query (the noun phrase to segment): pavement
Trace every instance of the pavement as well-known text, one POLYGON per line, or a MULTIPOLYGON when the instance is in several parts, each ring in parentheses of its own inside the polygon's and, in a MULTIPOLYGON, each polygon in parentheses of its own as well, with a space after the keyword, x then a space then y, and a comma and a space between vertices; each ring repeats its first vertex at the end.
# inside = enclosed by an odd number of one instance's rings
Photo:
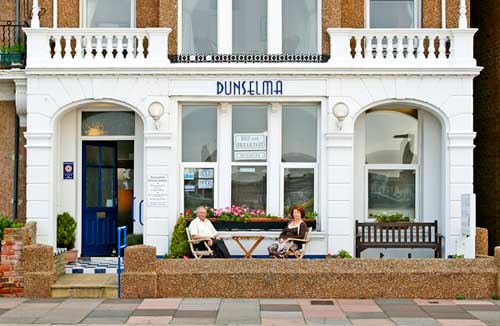
POLYGON ((11 299, 1 298, 0 303, 0 324, 15 325, 144 325, 363 325, 500 325, 500 302, 492 300, 433 300, 411 299, 378 299, 374 300, 362 299, 231 299, 199 298, 126 299, 122 300, 112 299, 11 299))

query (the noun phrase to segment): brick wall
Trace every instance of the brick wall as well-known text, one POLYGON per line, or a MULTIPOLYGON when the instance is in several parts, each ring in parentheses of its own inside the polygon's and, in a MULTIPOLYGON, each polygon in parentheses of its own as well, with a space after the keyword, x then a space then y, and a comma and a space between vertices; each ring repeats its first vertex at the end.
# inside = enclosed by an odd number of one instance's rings
POLYGON ((24 294, 24 279, 22 261, 22 255, 24 247, 35 243, 36 231, 36 223, 28 223, 24 228, 12 229, 8 228, 4 230, 0 255, 0 297, 22 297, 24 294))
POLYGON ((493 247, 500 244, 500 203, 498 199, 500 195, 500 136, 499 132, 500 116, 500 94, 499 90, 500 78, 500 1, 495 0, 474 1, 471 9, 472 19, 472 26, 479 29, 475 38, 475 56, 479 65, 485 68, 474 81, 474 128, 477 133, 475 142, 476 146, 474 154, 474 181, 477 198, 477 225, 489 229, 489 243, 490 253, 492 253, 493 247))

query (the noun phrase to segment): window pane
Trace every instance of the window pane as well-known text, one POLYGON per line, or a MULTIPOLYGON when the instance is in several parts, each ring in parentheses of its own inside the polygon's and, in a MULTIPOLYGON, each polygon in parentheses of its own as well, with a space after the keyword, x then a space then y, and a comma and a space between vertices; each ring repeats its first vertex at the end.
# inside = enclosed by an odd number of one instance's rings
POLYGON ((114 178, 115 168, 101 168, 101 207, 114 207, 114 178))
POLYGON ((418 162, 417 157, 417 123, 418 119, 417 110, 401 110, 397 111, 393 110, 375 110, 366 114, 366 163, 371 164, 415 164, 418 162))
POLYGON ((89 164, 93 164, 97 165, 98 163, 98 148, 100 147, 95 146, 87 145, 85 146, 86 150, 86 163, 89 164))
POLYGON ((86 207, 90 208, 91 207, 98 207, 98 167, 86 167, 85 190, 86 195, 85 198, 86 203, 86 207))
POLYGON ((314 169, 310 168, 305 169, 289 168, 284 169, 284 216, 288 216, 289 208, 294 205, 300 205, 305 208, 306 211, 310 212, 314 211, 314 169))
POLYGON ((233 26, 233 34, 232 38, 233 46, 233 53, 236 54, 245 53, 243 54, 258 53, 262 54, 267 52, 267 0, 254 0, 250 1, 246 0, 233 0, 233 18, 232 22, 233 26))
POLYGON ((217 162, 217 108, 214 106, 183 106, 182 111, 182 160, 185 162, 217 162))
POLYGON ((232 117, 232 129, 233 151, 233 161, 267 161, 267 107, 264 105, 247 105, 243 106, 233 106, 232 117))
POLYGON ((400 213, 404 216, 415 217, 415 170, 369 170, 368 175, 369 182, 368 199, 368 214, 386 214, 390 215, 400 213))
POLYGON ((127 28, 131 27, 131 0, 87 0, 87 27, 96 28, 117 28, 115 27, 127 28))
POLYGON ((112 136, 116 135, 133 136, 135 133, 135 112, 115 111, 107 111, 105 112, 82 112, 82 136, 112 136))
POLYGON ((107 147, 103 146, 102 148, 101 146, 101 164, 104 165, 114 165, 115 157, 115 149, 111 147, 107 147))
POLYGON ((195 211, 197 207, 201 206, 214 207, 214 168, 184 168, 184 211, 188 210, 195 211))
POLYGON ((317 53, 318 51, 317 38, 318 27, 317 10, 317 4, 318 0, 284 0, 282 3, 283 19, 282 23, 283 43, 283 53, 288 54, 302 54, 317 53))
POLYGON ((267 190, 266 192, 267 178, 267 168, 264 166, 232 166, 232 201, 232 205, 244 206, 249 208, 260 209, 266 209, 266 198, 267 190))
POLYGON ((414 26, 414 0, 371 0, 370 5, 370 22, 371 28, 413 28, 414 26))
POLYGON ((202 54, 217 53, 217 0, 182 0, 182 52, 188 54, 202 54))
POLYGON ((317 152, 317 124, 318 106, 284 106, 282 116, 282 162, 316 162, 317 152))

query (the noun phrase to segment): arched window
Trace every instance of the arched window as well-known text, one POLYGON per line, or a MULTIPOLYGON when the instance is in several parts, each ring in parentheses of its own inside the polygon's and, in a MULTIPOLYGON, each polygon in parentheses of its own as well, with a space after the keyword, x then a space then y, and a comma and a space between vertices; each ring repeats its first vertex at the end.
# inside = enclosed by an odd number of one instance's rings
POLYGON ((386 214, 390 215, 399 213, 406 217, 415 218, 417 214, 417 206, 419 162, 419 124, 418 109, 401 109, 397 110, 375 109, 367 111, 365 125, 365 172, 367 196, 367 209, 368 217, 372 214, 386 214))

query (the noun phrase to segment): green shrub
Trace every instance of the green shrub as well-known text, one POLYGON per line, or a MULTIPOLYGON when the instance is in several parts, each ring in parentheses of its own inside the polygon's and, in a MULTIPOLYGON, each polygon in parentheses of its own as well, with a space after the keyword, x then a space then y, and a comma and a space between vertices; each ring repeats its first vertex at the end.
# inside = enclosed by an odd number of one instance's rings
POLYGON ((170 246, 170 256, 175 257, 181 257, 186 256, 190 254, 190 250, 186 232, 186 221, 182 215, 178 219, 173 231, 172 238, 170 246))
POLYGON ((499 300, 499 297, 497 293, 492 293, 491 298, 493 300, 499 300))
POLYGON ((73 248, 76 240, 75 232, 77 224, 73 217, 67 212, 57 215, 57 247, 61 248, 65 248, 69 250, 73 248))
POLYGON ((369 217, 375 219, 378 223, 389 222, 414 222, 415 218, 413 217, 404 216, 400 213, 396 213, 391 215, 385 214, 387 213, 383 213, 381 214, 369 214, 369 217))
POLYGON ((465 300, 465 294, 461 293, 460 293, 456 295, 456 300, 465 300))
POLYGON ((19 223, 17 223, 8 218, 9 217, 0 216, 0 242, 3 237, 3 230, 6 228, 20 228, 24 226, 23 224, 19 223))
POLYGON ((341 258, 353 258, 348 251, 344 250, 340 250, 336 255, 336 257, 341 258))
POLYGON ((143 244, 143 234, 128 234, 126 238, 127 246, 139 245, 143 244))

